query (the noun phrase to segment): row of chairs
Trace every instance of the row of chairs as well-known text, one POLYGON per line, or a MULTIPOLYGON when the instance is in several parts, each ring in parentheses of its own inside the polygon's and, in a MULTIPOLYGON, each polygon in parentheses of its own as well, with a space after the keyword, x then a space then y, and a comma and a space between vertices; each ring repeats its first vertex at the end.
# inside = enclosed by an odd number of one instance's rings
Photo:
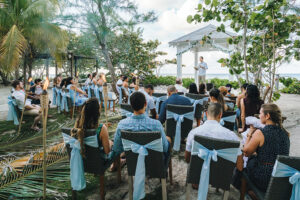
MULTIPOLYGON (((228 199, 231 181, 235 164, 218 156, 217 161, 215 162, 211 162, 209 184, 213 187, 222 189, 224 193, 223 199, 228 199)), ((157 178, 161 179, 162 187, 162 199, 167 200, 167 194, 166 184, 167 174, 167 165, 164 159, 164 153, 148 149, 148 155, 145 159, 145 171, 148 178, 157 178)), ((100 175, 100 194, 102 199, 105 199, 104 184, 104 173, 106 169, 100 150, 86 145, 85 150, 86 157, 83 160, 85 172, 100 175)), ((272 177, 267 191, 265 194, 261 194, 258 199, 275 200, 289 199, 290 197, 293 185, 289 184, 289 178, 272 177)), ((203 164, 203 160, 196 155, 192 155, 188 169, 187 178, 186 199, 190 199, 191 184, 199 184, 201 171, 203 164)), ((239 148, 239 142, 222 140, 201 136, 195 136, 194 140, 210 150, 216 150, 230 148, 239 148)), ((147 144, 161 137, 160 132, 135 132, 121 131, 121 135, 122 139, 126 139, 141 145, 147 144)), ((129 187, 129 199, 133 200, 133 177, 135 174, 137 164, 138 154, 134 153, 130 150, 125 151, 127 164, 129 187)), ((277 160, 300 171, 300 158, 284 156, 279 156, 277 160)), ((95 130, 88 130, 85 137, 95 134, 95 130)), ((70 129, 63 128, 62 132, 70 134, 70 129)), ((121 179, 121 171, 118 169, 118 183, 121 179)), ((73 191, 73 199, 76 199, 76 193, 73 191)), ((70 153, 72 149, 67 145, 68 152, 70 153)))

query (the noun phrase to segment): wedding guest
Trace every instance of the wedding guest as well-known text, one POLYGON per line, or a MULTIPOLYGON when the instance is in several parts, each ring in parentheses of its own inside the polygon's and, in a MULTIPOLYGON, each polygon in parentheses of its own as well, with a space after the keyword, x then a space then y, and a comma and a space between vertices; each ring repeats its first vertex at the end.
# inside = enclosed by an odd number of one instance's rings
POLYGON ((230 84, 226 84, 226 86, 225 86, 227 90, 227 92, 226 96, 228 97, 232 97, 235 95, 231 93, 232 87, 232 85, 230 84))
POLYGON ((195 83, 191 83, 189 86, 189 93, 192 94, 198 94, 197 87, 195 83))
POLYGON ((223 112, 226 112, 228 110, 228 106, 225 103, 224 98, 220 91, 220 90, 213 88, 215 89, 211 89, 209 93, 210 101, 210 102, 215 103, 220 103, 222 106, 223 112))
POLYGON ((207 94, 206 87, 205 83, 201 83, 199 86, 199 94, 206 95, 207 94))
POLYGON ((85 82, 85 83, 86 88, 89 84, 90 83, 92 82, 92 76, 93 75, 89 74, 88 73, 87 78, 85 82))
POLYGON ((182 86, 182 79, 178 78, 176 80, 175 88, 176 88, 178 92, 186 93, 187 91, 187 89, 186 88, 182 86))

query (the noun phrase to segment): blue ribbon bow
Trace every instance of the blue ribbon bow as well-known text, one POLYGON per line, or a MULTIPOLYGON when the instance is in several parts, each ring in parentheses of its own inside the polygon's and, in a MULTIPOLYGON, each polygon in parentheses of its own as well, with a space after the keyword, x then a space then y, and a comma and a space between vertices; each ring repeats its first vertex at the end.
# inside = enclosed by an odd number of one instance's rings
POLYGON ((131 117, 134 115, 133 113, 124 109, 121 109, 121 114, 122 116, 131 117))
POLYGON ((225 121, 228 122, 235 123, 236 115, 231 115, 233 116, 229 116, 221 118, 220 123, 223 127, 225 125, 225 121))
POLYGON ((117 90, 119 94, 119 104, 123 103, 122 102, 122 88, 124 87, 120 86, 122 87, 118 86, 117 85, 117 90))
POLYGON ((228 107, 232 110, 234 109, 234 103, 230 102, 225 102, 228 107))
MULTIPOLYGON (((85 188, 86 186, 86 182, 84 174, 84 170, 82 157, 80 153, 81 145, 80 147, 80 142, 76 139, 66 134, 62 133, 63 138, 65 144, 69 144, 72 149, 71 153, 70 164, 70 173, 71 185, 73 190, 79 191, 85 188)), ((85 144, 89 146, 97 148, 99 146, 97 138, 97 134, 95 134, 95 135, 84 138, 84 144, 85 144)))
POLYGON ((290 198, 290 200, 295 200, 299 199, 300 195, 300 171, 297 170, 291 167, 276 160, 273 170, 272 175, 274 177, 289 177, 289 182, 293 185, 292 194, 290 198))
POLYGON ((194 119, 194 112, 191 112, 180 115, 167 110, 167 119, 169 119, 173 118, 176 122, 176 129, 174 143, 173 148, 175 151, 179 151, 180 150, 181 136, 181 124, 184 120, 184 118, 186 118, 192 120, 194 119))
POLYGON ((204 160, 201 171, 198 192, 198 200, 206 200, 208 191, 209 182, 210 168, 210 164, 211 160, 215 161, 216 163, 217 159, 217 155, 223 158, 232 162, 236 162, 237 157, 239 152, 239 148, 231 148, 215 150, 216 149, 210 150, 208 149, 202 145, 195 141, 194 140, 191 155, 196 155, 200 158, 204 160))
POLYGON ((132 141, 124 139, 122 139, 123 146, 125 151, 129 151, 130 150, 135 153, 139 154, 138 157, 135 174, 134 184, 134 188, 133 199, 135 200, 139 200, 144 198, 145 196, 145 158, 148 154, 147 148, 148 149, 149 149, 160 152, 163 152, 162 140, 161 138, 153 141, 147 144, 143 145, 138 144, 132 141))
POLYGON ((155 107, 157 114, 159 111, 159 106, 161 101, 163 101, 167 100, 167 96, 155 97, 153 95, 153 98, 155 102, 156 108, 155 107))
POLYGON ((15 100, 10 96, 8 96, 8 107, 9 109, 7 117, 7 121, 14 121, 14 125, 19 125, 19 122, 16 110, 15 111, 15 106, 17 105, 15 100))
POLYGON ((53 87, 52 90, 53 96, 53 100, 52 101, 53 105, 56 105, 56 98, 57 100, 56 91, 56 87, 53 87))

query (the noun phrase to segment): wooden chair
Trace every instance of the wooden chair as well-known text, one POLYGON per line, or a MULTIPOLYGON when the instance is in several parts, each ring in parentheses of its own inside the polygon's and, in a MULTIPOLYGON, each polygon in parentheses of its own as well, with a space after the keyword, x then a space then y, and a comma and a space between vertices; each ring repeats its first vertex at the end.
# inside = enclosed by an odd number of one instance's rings
MULTIPOLYGON (((245 178, 247 185, 247 189, 245 190, 251 191, 249 194, 250 198, 256 200, 286 200, 290 199, 292 193, 292 189, 293 185, 289 183, 289 177, 274 177, 272 176, 270 181, 266 192, 264 192, 257 188, 257 187, 250 179, 244 171, 243 173, 243 178, 245 178)), ((279 155, 277 158, 278 161, 291 167, 299 171, 300 171, 300 157, 292 157, 279 155)), ((242 190, 240 199, 244 199, 245 194, 242 190)))
MULTIPOLYGON (((236 163, 226 160, 218 156, 217 162, 211 161, 210 168, 210 174, 209 183, 212 187, 224 189, 224 194, 223 198, 224 200, 228 199, 231 181, 232 179, 233 171, 236 165, 236 163)), ((191 158, 188 170, 187 179, 187 183, 186 200, 190 200, 190 196, 191 188, 192 184, 199 184, 201 171, 202 167, 204 161, 196 155, 192 155, 191 158)), ((240 143, 236 141, 232 141, 216 139, 197 135, 195 135, 194 140, 202 145, 208 149, 211 150, 215 149, 216 150, 230 148, 239 148, 240 143)))
MULTIPOLYGON (((237 119, 236 118, 235 123, 230 122, 226 121, 224 121, 224 127, 232 131, 234 131, 234 124, 237 123, 237 119)), ((222 116, 222 118, 230 116, 234 116, 232 115, 236 116, 236 112, 234 111, 226 111, 228 112, 224 112, 222 116)))
MULTIPOLYGON (((120 104, 120 108, 126 111, 133 113, 133 110, 130 104, 122 104, 124 103, 120 104)), ((124 115, 122 114, 124 113, 121 113, 122 117, 122 119, 126 118, 128 116, 124 115)))
MULTIPOLYGON (((202 116, 205 106, 208 102, 208 101, 202 105, 198 104, 196 106, 195 113, 195 117, 197 124, 197 126, 200 126, 200 124, 202 116)), ((209 96, 206 95, 196 94, 186 93, 185 96, 192 99, 197 100, 203 99, 204 98, 209 96)))
MULTIPOLYGON (((102 200, 106 199, 105 198, 104 174, 106 169, 105 165, 104 152, 98 148, 91 147, 87 145, 85 145, 85 157, 83 157, 84 172, 89 173, 96 175, 99 175, 100 189, 100 196, 102 200)), ((96 134, 96 130, 95 129, 91 129, 86 131, 85 132, 85 137, 92 136, 96 134)), ((71 128, 61 128, 62 132, 66 134, 71 135, 71 128)), ((72 191, 72 200, 77 199, 77 192, 73 190, 72 191)), ((72 148, 70 148, 70 145, 66 145, 67 151, 70 159, 70 154, 72 150, 72 148)), ((118 175, 118 183, 120 183, 121 177, 121 172, 119 168, 118 175)), ((103 144, 99 144, 100 147, 103 144)))
MULTIPOLYGON (((164 153, 155 151, 148 148, 148 156, 145 157, 145 161, 146 175, 152 178, 157 178, 161 179, 162 187, 162 199, 165 200, 167 199, 166 182, 167 175, 168 159, 164 159, 164 153)), ((121 130, 121 138, 129 140, 141 145, 144 145, 154 140, 161 138, 160 132, 132 132, 121 130)), ((137 164, 138 154, 134 153, 131 151, 125 151, 127 165, 129 185, 129 200, 133 200, 133 176, 135 176, 136 166, 137 164)))

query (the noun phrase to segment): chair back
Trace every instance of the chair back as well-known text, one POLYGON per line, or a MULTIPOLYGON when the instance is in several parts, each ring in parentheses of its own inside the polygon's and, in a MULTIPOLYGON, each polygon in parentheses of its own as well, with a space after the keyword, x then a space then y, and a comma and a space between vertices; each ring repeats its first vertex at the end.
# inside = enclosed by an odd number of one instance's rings
MULTIPOLYGON (((235 122, 232 122, 224 121, 224 125, 223 126, 228 129, 232 131, 234 131, 234 126, 235 122)), ((222 118, 235 115, 236 117, 236 111, 226 111, 228 112, 224 112, 222 116, 222 118)))
MULTIPOLYGON (((211 161, 210 168, 210 175, 209 184, 216 188, 220 188, 227 191, 230 189, 230 185, 232 178, 234 168, 236 164, 222 158, 218 156, 217 162, 211 161)), ((215 149, 216 150, 230 148, 238 148, 240 145, 240 143, 236 141, 232 141, 216 139, 208 137, 201 136, 195 135, 194 140, 202 145, 208 149, 211 150, 215 149)), ((196 155, 192 155, 188 170, 187 183, 199 184, 200 176, 203 163, 203 160, 196 155)))
POLYGON ((232 102, 236 102, 237 96, 228 96, 228 97, 232 102))
MULTIPOLYGON (((155 151, 147 148, 148 154, 149 155, 145 157, 145 161, 146 175, 150 176, 152 178, 166 178, 167 174, 166 173, 164 161, 164 153, 162 152, 155 151)), ((161 138, 161 133, 159 132, 133 132, 122 130, 121 131, 121 138, 124 139, 132 141, 138 144, 143 145, 147 144, 157 139, 161 138)), ((128 174, 130 176, 135 176, 136 166, 137 164, 138 154, 134 153, 130 150, 129 151, 125 151, 126 159, 128 174)))
MULTIPOLYGON (((102 145, 102 143, 100 143, 98 148, 93 147, 86 145, 85 146, 85 157, 81 158, 83 159, 84 171, 88 173, 98 174, 103 175, 105 171, 105 167, 104 166, 105 162, 104 155, 105 154, 100 148, 102 145)), ((96 130, 94 129, 90 129, 85 131, 85 137, 92 136, 96 134, 96 130)), ((71 128, 61 128, 62 132, 66 134, 71 135, 71 128)), ((66 146, 69 157, 70 159, 70 154, 72 150, 72 149, 68 143, 66 146)), ((98 141, 100 142, 100 138, 98 141)))
MULTIPOLYGON (((153 93, 152 96, 155 97, 159 98, 160 97, 167 96, 167 94, 165 93, 153 93)), ((158 115, 160 113, 160 109, 163 102, 164 102, 162 99, 159 103, 158 110, 157 111, 158 115)))
POLYGON ((184 95, 184 92, 177 92, 178 95, 184 95))
MULTIPOLYGON (((121 105, 120 103, 120 108, 126 111, 133 113, 133 110, 130 104, 128 104, 122 103, 121 105)), ((121 111, 122 117, 122 119, 126 118, 126 115, 123 115, 121 111)))
MULTIPOLYGON (((292 189, 293 185, 289 183, 289 177, 274 177, 272 176, 268 186, 267 191, 265 196, 265 200, 275 200, 290 199, 292 193, 292 189)), ((277 158, 278 161, 291 167, 299 171, 300 171, 300 157, 292 157, 280 155, 277 158)))
MULTIPOLYGON (((195 109, 194 108, 193 106, 189 106, 177 105, 168 104, 167 106, 167 110, 180 115, 191 112, 195 109)), ((170 137, 171 137, 172 141, 174 141, 174 139, 176 131, 176 126, 177 122, 172 118, 166 120, 166 135, 170 137)), ((184 117, 184 121, 181 124, 181 135, 182 141, 186 138, 188 134, 191 130, 193 125, 193 120, 192 120, 185 118, 184 117)))
MULTIPOLYGON (((204 111, 205 107, 205 106, 208 102, 209 101, 205 102, 204 101, 203 105, 199 104, 196 105, 195 114, 194 114, 196 119, 201 119, 203 111, 204 111)), ((197 100, 203 99, 204 98, 209 96, 201 94, 196 94, 186 93, 185 96, 192 99, 197 100)))

